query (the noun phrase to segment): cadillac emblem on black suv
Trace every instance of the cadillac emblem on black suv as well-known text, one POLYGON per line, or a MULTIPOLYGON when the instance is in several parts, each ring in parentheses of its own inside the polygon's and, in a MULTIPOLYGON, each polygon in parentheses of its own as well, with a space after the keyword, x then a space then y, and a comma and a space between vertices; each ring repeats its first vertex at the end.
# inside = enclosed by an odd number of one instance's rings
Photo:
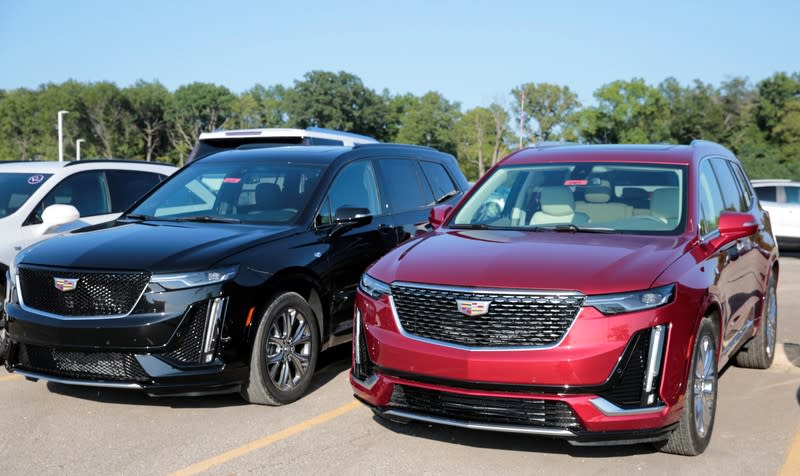
POLYGON ((65 292, 73 291, 76 287, 79 279, 62 278, 54 277, 54 284, 56 289, 60 291, 65 292))

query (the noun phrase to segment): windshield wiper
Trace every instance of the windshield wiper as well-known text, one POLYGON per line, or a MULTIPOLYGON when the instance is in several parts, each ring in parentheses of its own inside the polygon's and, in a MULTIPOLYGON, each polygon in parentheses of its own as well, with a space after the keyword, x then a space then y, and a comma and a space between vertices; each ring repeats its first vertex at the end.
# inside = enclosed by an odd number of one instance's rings
POLYGON ((129 214, 122 216, 119 218, 120 220, 125 219, 129 219, 133 220, 142 221, 153 219, 154 217, 142 214, 129 214))
POLYGON ((450 228, 457 229, 465 229, 482 230, 486 230, 494 228, 486 224, 480 223, 476 223, 474 224, 465 224, 451 225, 450 228))
POLYGON ((181 217, 174 220, 177 222, 193 222, 216 223, 241 223, 241 219, 218 217, 205 215, 203 216, 181 217))
POLYGON ((452 190, 444 194, 435 200, 435 204, 439 204, 455 196, 459 193, 457 190, 452 190))
POLYGON ((550 227, 543 227, 546 229, 555 231, 560 232, 576 232, 599 233, 613 233, 617 230, 611 228, 593 227, 580 227, 576 225, 572 224, 561 224, 550 227))

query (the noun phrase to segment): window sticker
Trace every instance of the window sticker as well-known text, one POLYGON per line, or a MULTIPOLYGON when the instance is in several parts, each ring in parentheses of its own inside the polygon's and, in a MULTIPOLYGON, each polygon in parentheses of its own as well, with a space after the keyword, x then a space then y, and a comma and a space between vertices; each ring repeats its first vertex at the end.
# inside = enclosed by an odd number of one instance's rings
POLYGON ((564 182, 564 186, 584 186, 588 185, 588 180, 584 179, 575 179, 571 180, 567 180, 564 182))
POLYGON ((28 178, 27 183, 30 185, 36 185, 40 183, 44 180, 44 176, 42 175, 33 175, 28 178))

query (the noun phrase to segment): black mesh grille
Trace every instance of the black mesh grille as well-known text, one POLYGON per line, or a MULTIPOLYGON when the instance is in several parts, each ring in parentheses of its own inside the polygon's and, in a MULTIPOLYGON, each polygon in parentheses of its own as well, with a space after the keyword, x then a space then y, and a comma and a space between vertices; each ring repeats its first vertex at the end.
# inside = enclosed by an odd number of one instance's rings
POLYGON ((579 431, 581 426, 571 408, 565 402, 552 400, 516 398, 485 397, 444 392, 403 385, 395 385, 389 406, 429 415, 450 418, 462 421, 529 426, 545 428, 560 428, 579 431))
POLYGON ((393 297, 400 321, 405 331, 417 336, 460 345, 482 347, 533 346, 544 346, 557 343, 568 330, 581 307, 583 296, 566 294, 561 295, 498 294, 473 293, 451 290, 429 289, 405 286, 392 286, 393 297), (460 312, 457 300, 490 302, 488 314, 480 316, 468 316, 460 312))
POLYGON ((99 380, 121 382, 144 382, 149 380, 148 376, 132 354, 108 352, 93 352, 65 351, 44 347, 20 344, 17 349, 17 355, 15 367, 54 376, 84 380, 99 380))
MULTIPOLYGON (((53 314, 65 316, 93 316, 120 315, 130 312, 149 281, 150 275, 144 272, 86 272, 23 267, 19 269, 20 286, 24 303, 28 307, 53 314), (57 281, 62 279, 75 280, 74 289, 61 291, 57 287, 57 281)), ((69 289, 71 283, 62 284, 62 288, 69 289)))
POLYGON ((180 363, 193 364, 202 363, 202 349, 208 306, 208 300, 201 303, 193 305, 187 314, 187 318, 184 322, 180 329, 181 333, 180 343, 178 348, 163 355, 180 363))
POLYGON ((622 408, 633 408, 642 406, 642 402, 650 339, 652 330, 648 329, 647 330, 636 334, 631 341, 633 348, 627 363, 622 363, 625 365, 622 375, 615 383, 612 389, 602 395, 607 399, 622 408))

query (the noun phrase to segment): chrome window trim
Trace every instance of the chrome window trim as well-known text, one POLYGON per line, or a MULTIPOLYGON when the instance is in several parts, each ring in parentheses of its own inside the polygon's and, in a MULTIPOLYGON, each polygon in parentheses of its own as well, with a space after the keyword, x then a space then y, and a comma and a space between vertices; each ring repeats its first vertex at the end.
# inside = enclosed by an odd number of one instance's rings
MULTIPOLYGON (((487 346, 467 346, 426 338, 409 333, 403 327, 392 295, 388 295, 393 317, 400 334, 409 339, 428 344, 473 352, 527 351, 548 350, 560 346, 578 320, 585 307, 580 306, 570 325, 557 342, 544 346, 509 346, 505 347, 487 346)), ((522 290, 499 288, 480 288, 458 287, 401 282, 391 282, 390 287, 395 285, 420 289, 431 289, 443 291, 462 292, 472 294, 509 294, 532 295, 562 296, 585 297, 582 293, 575 291, 544 291, 522 290)))

